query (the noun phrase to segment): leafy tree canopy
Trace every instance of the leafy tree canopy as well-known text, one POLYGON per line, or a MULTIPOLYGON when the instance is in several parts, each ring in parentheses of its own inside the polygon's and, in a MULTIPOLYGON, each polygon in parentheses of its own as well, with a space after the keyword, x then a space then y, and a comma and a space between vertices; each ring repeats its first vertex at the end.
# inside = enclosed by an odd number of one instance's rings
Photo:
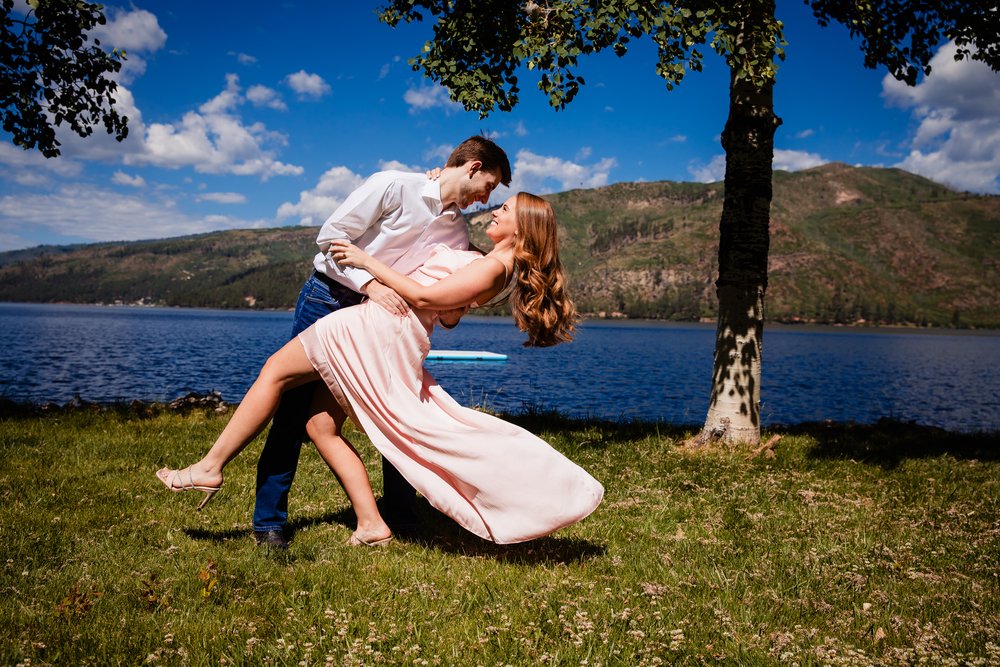
POLYGON ((91 38, 87 33, 97 25, 106 23, 102 6, 78 0, 27 0, 29 10, 25 16, 14 13, 14 0, 2 0, 3 13, 0 17, 0 112, 4 130, 12 135, 13 143, 27 150, 37 149, 48 158, 60 155, 60 142, 56 139, 55 128, 66 123, 80 137, 89 136, 98 123, 103 123, 107 131, 121 141, 128 135, 127 117, 114 110, 116 83, 108 76, 120 70, 124 52, 116 50, 109 53, 101 48, 99 40, 91 38))
MULTIPOLYGON (((656 70, 670 89, 681 81, 687 71, 701 71, 705 45, 724 57, 734 76, 763 86, 774 81, 776 70, 775 58, 783 59, 783 25, 772 13, 748 11, 747 4, 708 0, 653 1, 647 0, 526 0, 392 0, 379 11, 381 20, 390 25, 434 18, 433 37, 409 64, 449 89, 453 99, 484 116, 494 110, 509 111, 518 103, 520 90, 516 73, 521 66, 540 72, 539 88, 559 110, 572 100, 585 80, 574 72, 580 56, 611 48, 618 56, 625 55, 631 40, 648 35, 658 47, 656 70)), ((1000 69, 1000 24, 995 3, 964 0, 806 0, 820 23, 841 22, 861 41, 867 67, 885 66, 896 78, 914 85, 919 72, 929 73, 929 59, 943 39, 955 39, 959 58, 973 57, 1000 69)))
MULTIPOLYGON (((740 12, 724 2, 642 2, 623 0, 530 0, 521 3, 508 0, 479 0, 472 12, 465 1, 434 0, 395 0, 382 9, 380 19, 390 25, 423 20, 425 12, 435 17, 434 38, 425 45, 421 54, 409 61, 414 70, 423 69, 429 77, 443 84, 465 108, 485 115, 494 110, 509 111, 518 103, 520 90, 515 72, 522 64, 541 73, 538 88, 549 97, 550 105, 561 109, 574 98, 585 79, 573 73, 580 57, 610 48, 620 57, 626 53, 631 40, 648 34, 658 46, 657 71, 670 89, 681 81, 688 70, 701 71, 704 45, 724 56, 738 76, 753 79, 774 78, 774 63, 755 59, 747 48, 736 44, 737 30, 744 22, 740 12)), ((775 20, 755 26, 755 36, 781 55, 781 23, 775 20)))
POLYGON ((1000 70, 1000 10, 994 0, 807 0, 819 23, 824 26, 835 20, 847 27, 852 37, 860 38, 865 66, 873 70, 883 66, 897 79, 915 86, 920 72, 931 74, 929 63, 935 49, 945 40, 954 40, 957 46, 956 61, 968 58, 984 62, 995 71, 1000 70))

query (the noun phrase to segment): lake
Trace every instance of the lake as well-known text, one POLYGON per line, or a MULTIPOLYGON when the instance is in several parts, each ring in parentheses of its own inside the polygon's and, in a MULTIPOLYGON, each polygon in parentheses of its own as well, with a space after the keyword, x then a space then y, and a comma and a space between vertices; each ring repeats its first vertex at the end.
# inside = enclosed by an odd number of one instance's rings
MULTIPOLYGON (((287 340, 292 313, 0 303, 0 396, 17 402, 66 402, 77 396, 92 402, 168 401, 190 392, 220 391, 226 402, 239 402, 266 358, 287 340)), ((712 364, 714 325, 623 321, 589 321, 581 324, 575 342, 541 350, 521 347, 524 337, 508 318, 467 317, 456 330, 435 332, 431 344, 438 349, 485 350, 509 355, 504 362, 426 362, 431 373, 460 403, 516 412, 527 409, 556 410, 568 416, 700 424, 705 418, 712 364)), ((883 417, 963 431, 1000 430, 1000 337, 999 333, 772 326, 765 328, 761 412, 764 426, 827 420, 871 423, 883 417)))

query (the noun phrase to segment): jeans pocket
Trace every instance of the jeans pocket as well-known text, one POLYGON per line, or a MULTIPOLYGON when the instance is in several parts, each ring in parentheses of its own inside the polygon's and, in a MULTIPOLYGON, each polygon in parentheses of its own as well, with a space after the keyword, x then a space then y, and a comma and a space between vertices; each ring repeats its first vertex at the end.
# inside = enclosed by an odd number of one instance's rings
POLYGON ((326 306, 335 309, 339 307, 339 302, 327 295, 317 295, 309 294, 305 296, 305 300, 311 304, 326 306))
POLYGON ((300 293, 296 306, 292 332, 293 337, 326 315, 339 309, 341 304, 331 296, 326 285, 318 281, 313 280, 306 283, 300 293))
POLYGON ((309 285, 309 289, 303 296, 304 300, 314 304, 323 305, 335 309, 340 307, 339 302, 331 296, 328 288, 323 283, 309 285))

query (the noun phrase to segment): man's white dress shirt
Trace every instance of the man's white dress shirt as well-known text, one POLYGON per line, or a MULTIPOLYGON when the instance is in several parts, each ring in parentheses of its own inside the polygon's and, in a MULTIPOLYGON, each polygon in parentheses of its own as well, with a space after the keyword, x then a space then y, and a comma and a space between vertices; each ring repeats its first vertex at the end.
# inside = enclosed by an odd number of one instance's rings
POLYGON ((442 206, 439 181, 431 181, 425 175, 395 171, 383 171, 373 175, 347 198, 325 222, 316 239, 321 251, 313 258, 316 270, 357 292, 374 277, 365 270, 337 265, 328 255, 331 240, 347 239, 372 256, 405 275, 422 264, 426 259, 432 246, 442 243, 454 249, 464 250, 469 247, 467 224, 457 205, 442 206))

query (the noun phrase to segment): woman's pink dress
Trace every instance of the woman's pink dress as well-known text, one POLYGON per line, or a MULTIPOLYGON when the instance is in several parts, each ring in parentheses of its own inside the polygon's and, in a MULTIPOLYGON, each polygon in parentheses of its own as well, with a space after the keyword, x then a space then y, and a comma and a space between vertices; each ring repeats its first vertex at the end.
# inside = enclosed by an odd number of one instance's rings
MULTIPOLYGON (((603 496, 603 486, 572 461, 526 430, 485 413, 463 407, 448 395, 422 367, 430 346, 429 335, 437 315, 432 311, 412 309, 406 317, 395 316, 377 304, 366 302, 359 306, 343 309, 324 317, 298 336, 310 360, 342 406, 368 436, 374 445, 429 503, 478 536, 500 544, 520 542, 540 537, 585 518, 596 508, 603 496)), ((482 256, 476 253, 440 247, 410 277, 423 284, 431 284, 482 256)))

